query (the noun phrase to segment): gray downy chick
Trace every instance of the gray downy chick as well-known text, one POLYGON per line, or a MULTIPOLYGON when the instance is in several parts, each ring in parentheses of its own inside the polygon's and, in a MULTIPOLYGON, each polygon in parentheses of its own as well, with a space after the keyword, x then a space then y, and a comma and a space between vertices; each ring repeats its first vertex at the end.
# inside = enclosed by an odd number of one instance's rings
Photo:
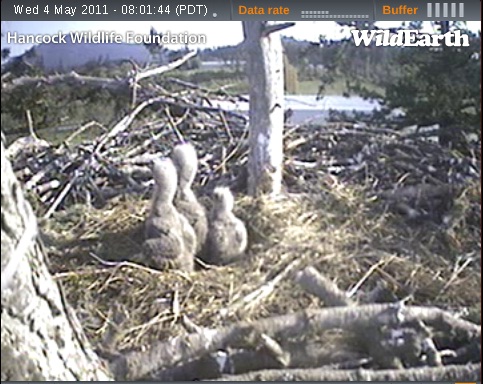
POLYGON ((213 206, 210 213, 209 228, 206 251, 210 261, 216 264, 226 264, 236 260, 243 254, 247 246, 247 231, 244 223, 233 214, 234 198, 229 188, 225 187, 218 187, 214 189, 213 198, 213 206))
POLYGON ((176 146, 173 150, 171 157, 178 171, 178 188, 174 199, 174 203, 179 212, 184 215, 195 231, 197 239, 197 247, 196 252, 199 256, 202 253, 205 243, 208 230, 208 222, 205 208, 201 205, 192 189, 192 185, 195 178, 198 167, 198 160, 195 148, 191 143, 183 143, 176 146))
POLYGON ((178 179, 176 169, 171 159, 167 158, 155 160, 153 164, 153 176, 155 181, 155 185, 150 212, 145 223, 145 235, 146 239, 143 245, 143 253, 150 263, 157 268, 163 269, 172 267, 182 269, 188 271, 192 271, 194 267, 194 254, 196 246, 196 236, 193 229, 186 220, 176 209, 173 204, 178 179))

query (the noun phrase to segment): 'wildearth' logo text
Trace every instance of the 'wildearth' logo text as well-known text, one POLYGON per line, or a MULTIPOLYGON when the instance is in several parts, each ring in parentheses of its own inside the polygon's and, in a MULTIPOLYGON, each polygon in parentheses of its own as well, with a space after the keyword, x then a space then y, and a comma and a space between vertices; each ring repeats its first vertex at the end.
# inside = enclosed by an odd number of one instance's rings
POLYGON ((388 30, 351 30, 352 36, 355 46, 365 45, 363 46, 368 46, 374 43, 377 46, 405 46, 409 47, 413 46, 430 47, 450 46, 459 47, 463 46, 465 47, 469 46, 469 36, 463 33, 459 30, 448 32, 444 34, 433 34, 423 33, 416 30, 401 30, 394 33, 388 30))

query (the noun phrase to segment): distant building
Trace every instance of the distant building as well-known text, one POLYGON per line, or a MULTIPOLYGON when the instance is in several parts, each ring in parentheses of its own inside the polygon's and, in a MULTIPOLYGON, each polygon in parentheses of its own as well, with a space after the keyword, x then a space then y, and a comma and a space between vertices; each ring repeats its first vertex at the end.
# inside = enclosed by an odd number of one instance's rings
POLYGON ((67 43, 57 44, 40 44, 32 48, 21 56, 16 58, 11 58, 12 61, 22 57, 31 64, 40 66, 47 71, 56 71, 60 72, 69 71, 82 66, 88 63, 98 63, 99 65, 122 60, 132 60, 141 65, 145 65, 151 61, 151 55, 148 49, 143 45, 120 43, 85 43, 83 42, 73 43, 68 35, 66 37, 67 43))

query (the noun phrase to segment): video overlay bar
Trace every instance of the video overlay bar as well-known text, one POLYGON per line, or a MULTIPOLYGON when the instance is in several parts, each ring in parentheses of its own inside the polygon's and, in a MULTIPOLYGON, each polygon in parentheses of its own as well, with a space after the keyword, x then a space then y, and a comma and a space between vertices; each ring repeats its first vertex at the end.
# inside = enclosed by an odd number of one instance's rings
POLYGON ((190 21, 264 20, 277 21, 296 21, 300 20, 325 21, 329 20, 338 21, 350 20, 371 21, 421 21, 428 20, 481 21, 481 2, 477 0, 461 0, 457 2, 439 2, 415 0, 355 0, 335 1, 287 0, 202 0, 198 2, 178 0, 83 0, 73 2, 63 0, 1 0, 2 20, 17 21, 41 20, 50 21, 60 20, 109 21, 141 21, 145 20, 190 21))
MULTIPOLYGON (((446 381, 442 382, 434 381, 428 382, 422 381, 418 381, 417 384, 481 384, 480 381, 467 382, 469 381, 460 382, 454 381, 446 381)), ((367 384, 369 381, 353 381, 347 382, 335 381, 324 381, 324 384, 367 384)), ((406 381, 398 381, 397 384, 414 384, 414 381, 404 382, 406 381)), ((177 384, 192 384, 192 381, 178 381, 177 384)), ((156 381, 152 383, 161 384, 171 384, 172 382, 156 381)), ((141 382, 127 381, 126 380, 125 384, 141 384, 141 382)), ((320 384, 319 381, 307 381, 304 383, 311 384, 320 384)), ((275 381, 271 383, 278 384, 283 384, 288 382, 286 381, 275 381)), ((386 382, 380 381, 379 384, 389 384, 389 383, 393 384, 395 382, 386 382)), ((31 381, 32 384, 42 384, 42 382, 31 381)), ((235 382, 226 381, 229 383, 234 384, 235 382)))

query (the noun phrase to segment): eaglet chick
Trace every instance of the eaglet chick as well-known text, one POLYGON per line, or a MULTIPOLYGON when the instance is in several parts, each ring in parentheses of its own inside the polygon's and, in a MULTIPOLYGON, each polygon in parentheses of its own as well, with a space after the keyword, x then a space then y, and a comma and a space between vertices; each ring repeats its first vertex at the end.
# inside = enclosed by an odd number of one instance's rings
POLYGON ((233 214, 234 198, 229 188, 225 187, 218 187, 214 189, 213 198, 213 206, 210 213, 209 228, 207 240, 207 255, 212 263, 219 264, 226 264, 239 258, 245 252, 247 245, 247 231, 244 223, 233 214))
POLYGON ((198 167, 198 160, 195 148, 191 143, 183 143, 178 145, 174 148, 171 156, 178 172, 178 188, 175 196, 174 203, 179 212, 184 215, 195 231, 197 240, 197 247, 196 252, 199 256, 202 253, 205 243, 208 230, 208 223, 205 208, 201 205, 192 189, 192 185, 195 178, 198 167))
POLYGON ((173 201, 176 191, 178 180, 176 169, 171 159, 167 158, 155 160, 153 164, 153 175, 155 182, 151 208, 149 215, 145 223, 145 235, 146 239, 143 245, 143 253, 154 266, 161 269, 172 267, 188 271, 192 271, 194 266, 194 254, 196 247, 196 236, 193 229, 184 216, 179 213, 174 206, 173 201))

